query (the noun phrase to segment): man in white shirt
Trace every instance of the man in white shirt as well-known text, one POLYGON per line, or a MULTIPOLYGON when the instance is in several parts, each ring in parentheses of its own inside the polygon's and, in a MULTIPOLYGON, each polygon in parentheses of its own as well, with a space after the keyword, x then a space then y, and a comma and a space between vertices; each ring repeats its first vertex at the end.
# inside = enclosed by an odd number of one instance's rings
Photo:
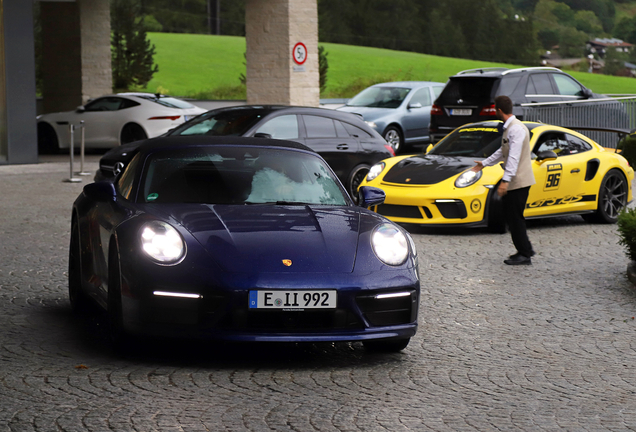
POLYGON ((504 122, 504 130, 502 138, 502 146, 489 157, 482 161, 475 161, 476 166, 471 169, 477 173, 485 166, 491 166, 504 161, 504 175, 497 189, 498 195, 502 197, 503 209, 506 222, 510 230, 513 243, 517 250, 516 254, 510 256, 504 263, 510 265, 531 265, 531 258, 535 253, 528 237, 523 213, 525 208, 530 186, 535 183, 532 167, 531 149, 529 143, 529 132, 526 126, 512 114, 513 103, 508 96, 498 96, 495 100, 495 107, 498 119, 504 122))

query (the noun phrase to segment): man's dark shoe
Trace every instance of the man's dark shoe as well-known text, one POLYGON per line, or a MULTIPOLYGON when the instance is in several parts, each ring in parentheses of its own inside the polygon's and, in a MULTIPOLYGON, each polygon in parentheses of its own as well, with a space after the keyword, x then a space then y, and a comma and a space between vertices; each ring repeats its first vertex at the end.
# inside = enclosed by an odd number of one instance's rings
MULTIPOLYGON (((521 256, 522 256, 518 251, 516 254, 510 255, 508 259, 511 260, 516 259, 521 256)), ((535 255, 535 252, 533 251, 531 251, 530 256, 531 257, 535 255)))
POLYGON ((515 254, 508 259, 503 261, 505 264, 510 265, 530 265, 532 264, 531 259, 530 257, 526 257, 520 254, 515 254))

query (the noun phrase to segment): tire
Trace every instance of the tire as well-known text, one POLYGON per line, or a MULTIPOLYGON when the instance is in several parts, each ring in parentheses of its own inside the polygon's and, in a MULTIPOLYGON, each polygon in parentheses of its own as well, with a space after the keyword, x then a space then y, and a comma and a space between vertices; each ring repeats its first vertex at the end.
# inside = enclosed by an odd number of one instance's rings
POLYGON ((350 173, 346 186, 347 190, 353 201, 357 204, 358 200, 358 188, 362 182, 369 172, 370 166, 365 164, 357 165, 350 173))
POLYGON ((69 278, 69 297, 72 309, 74 313, 79 314, 86 312, 89 307, 89 300, 83 288, 82 260, 79 227, 75 218, 72 224, 70 245, 69 250, 69 268, 68 272, 69 278))
POLYGON ((487 231, 492 233, 499 234, 505 234, 507 230, 506 224, 504 216, 501 197, 497 193, 497 189, 500 183, 497 183, 494 188, 490 190, 490 195, 488 199, 487 231))
POLYGON ((37 126, 38 150, 40 154, 56 154, 60 152, 59 143, 57 135, 53 127, 46 123, 39 123, 37 126))
POLYGON ((602 181, 599 191, 597 208, 596 212, 592 214, 584 215, 584 219, 591 222, 608 224, 617 223, 619 212, 627 205, 627 200, 628 188, 626 180, 623 174, 618 169, 611 169, 605 176, 602 181))
POLYGON ((394 126, 390 126, 384 131, 383 136, 387 142, 393 149, 396 155, 404 149, 404 140, 403 135, 400 129, 394 126))
POLYGON ((410 341, 410 338, 400 338, 398 339, 369 340, 363 341, 363 345, 366 350, 373 352, 397 352, 401 351, 407 347, 410 341))
POLYGON ((131 123, 126 124, 122 130, 120 138, 121 145, 133 142, 147 139, 147 136, 143 128, 137 124, 131 123))

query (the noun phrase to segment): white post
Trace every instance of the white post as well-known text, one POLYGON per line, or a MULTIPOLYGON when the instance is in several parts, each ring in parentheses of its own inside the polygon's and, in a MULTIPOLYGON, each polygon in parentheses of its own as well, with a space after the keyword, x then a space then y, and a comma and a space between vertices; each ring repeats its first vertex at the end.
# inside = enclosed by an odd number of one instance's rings
POLYGON ((69 147, 70 155, 70 177, 63 182, 68 182, 73 183, 80 182, 83 181, 79 178, 73 177, 74 171, 73 173, 74 153, 74 124, 69 124, 70 143, 69 147))
POLYGON ((90 172, 86 172, 84 171, 85 149, 85 125, 83 120, 80 121, 81 135, 81 148, 80 153, 81 157, 80 162, 80 172, 76 173, 78 175, 83 176, 87 176, 92 174, 90 172))

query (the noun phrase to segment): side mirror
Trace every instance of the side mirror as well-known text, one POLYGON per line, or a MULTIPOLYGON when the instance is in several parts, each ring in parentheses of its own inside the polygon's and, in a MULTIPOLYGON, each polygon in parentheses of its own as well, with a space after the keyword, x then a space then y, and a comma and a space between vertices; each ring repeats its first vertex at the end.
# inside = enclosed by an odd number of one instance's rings
POLYGON ((367 186, 363 186, 359 188, 358 197, 358 205, 361 207, 368 208, 373 206, 382 204, 385 200, 386 196, 385 192, 381 189, 374 187, 367 186))
POLYGON ((94 201, 99 202, 107 202, 116 200, 116 192, 113 183, 108 181, 101 181, 86 185, 83 189, 83 194, 88 198, 94 201))
POLYGON ((267 133, 259 132, 253 135, 255 136, 253 137, 260 138, 272 139, 272 135, 267 133))
POLYGON ((555 152, 550 150, 549 151, 545 151, 539 152, 537 156, 536 161, 541 162, 545 161, 556 160, 557 156, 555 152))
POLYGON ((411 103, 413 104, 409 104, 407 108, 410 109, 415 109, 422 108, 422 104, 420 103, 411 103))
POLYGON ((85 107, 83 106, 78 106, 75 111, 78 113, 84 113, 85 111, 85 107))
POLYGON ((588 99, 592 97, 593 96, 593 92, 589 89, 587 88, 583 88, 582 93, 584 98, 588 99))
POLYGON ((426 147, 425 155, 426 154, 427 154, 433 149, 434 145, 432 143, 430 144, 426 147))

